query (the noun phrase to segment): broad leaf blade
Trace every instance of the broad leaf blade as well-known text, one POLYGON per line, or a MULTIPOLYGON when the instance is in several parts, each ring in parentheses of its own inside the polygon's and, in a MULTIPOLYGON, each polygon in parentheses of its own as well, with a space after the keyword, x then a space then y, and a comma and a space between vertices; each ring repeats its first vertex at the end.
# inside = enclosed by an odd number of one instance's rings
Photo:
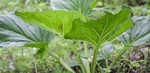
POLYGON ((72 28, 70 32, 65 35, 66 40, 67 39, 82 40, 88 41, 91 42, 91 43, 96 45, 100 40, 102 44, 103 43, 107 41, 110 41, 114 39, 122 33, 126 31, 128 29, 133 26, 130 14, 130 11, 128 10, 124 10, 122 11, 115 15, 108 13, 104 16, 99 19, 95 20, 90 20, 86 22, 82 22, 80 19, 76 20, 75 19, 73 23, 72 24, 72 28))
POLYGON ((12 43, 14 44, 9 46, 17 46, 17 44, 21 43, 20 46, 22 45, 23 46, 24 44, 37 43, 47 43, 54 38, 54 35, 50 32, 44 30, 36 26, 27 24, 22 21, 21 19, 16 16, 12 14, 7 14, 9 15, 1 15, 0 18, 0 41, 1 46, 5 46, 3 45, 7 46, 8 43, 8 46, 11 42, 12 43))
POLYGON ((46 30, 49 30, 54 32, 63 34, 69 32, 69 31, 72 26, 73 15, 75 12, 58 11, 47 11, 45 12, 16 12, 15 14, 20 17, 24 19, 24 21, 29 23, 31 24, 35 24, 46 30))
POLYGON ((150 39, 150 28, 149 30, 150 24, 150 17, 148 16, 134 16, 132 19, 135 25, 123 34, 120 36, 119 35, 119 40, 120 40, 126 44, 126 43, 130 43, 132 47, 133 46, 137 46, 142 45, 149 41, 150 39))
POLYGON ((51 0, 51 8, 54 10, 70 10, 79 11, 83 14, 85 15, 89 15, 92 11, 92 10, 96 5, 96 1, 98 0, 51 0))

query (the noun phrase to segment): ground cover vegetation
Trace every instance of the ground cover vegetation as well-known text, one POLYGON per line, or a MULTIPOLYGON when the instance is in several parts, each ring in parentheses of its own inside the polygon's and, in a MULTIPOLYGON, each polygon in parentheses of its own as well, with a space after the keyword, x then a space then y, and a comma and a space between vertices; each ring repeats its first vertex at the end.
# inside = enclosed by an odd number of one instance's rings
POLYGON ((150 52, 149 50, 150 46, 149 42, 150 38, 150 15, 150 0, 1 0, 0 3, 0 65, 0 72, 3 73, 149 73, 150 71, 150 52))

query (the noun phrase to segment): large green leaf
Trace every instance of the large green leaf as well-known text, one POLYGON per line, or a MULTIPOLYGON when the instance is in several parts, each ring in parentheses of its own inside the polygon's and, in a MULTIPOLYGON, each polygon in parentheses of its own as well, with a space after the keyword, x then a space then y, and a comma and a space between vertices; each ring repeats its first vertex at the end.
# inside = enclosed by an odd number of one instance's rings
POLYGON ((94 20, 90 20, 86 22, 82 22, 80 19, 74 20, 72 24, 72 28, 70 32, 65 35, 66 40, 67 39, 82 40, 88 41, 92 43, 93 44, 97 44, 100 40, 102 44, 103 42, 104 44, 104 42, 113 40, 115 38, 128 29, 133 25, 132 22, 130 14, 130 11, 128 10, 122 10, 122 11, 115 15, 114 15, 110 13, 108 13, 104 16, 99 19, 94 20))
MULTIPOLYGON (((41 43, 43 45, 41 46, 47 45, 49 41, 53 39, 54 37, 54 35, 50 32, 44 30, 36 26, 24 23, 21 19, 16 16, 12 14, 7 14, 9 15, 1 15, 0 18, 0 42, 1 46, 9 46, 7 45, 14 46, 18 46, 19 43, 19 46, 23 46, 25 44, 29 44, 33 43, 32 44, 36 43, 37 45, 37 42, 39 47, 41 43)), ((31 45, 34 46, 36 45, 31 45)))
POLYGON ((55 10, 72 10, 79 11, 83 14, 85 15, 89 15, 89 13, 91 13, 93 8, 96 6, 96 1, 98 0, 51 0, 51 8, 55 10))
POLYGON ((150 24, 150 16, 134 16, 132 19, 135 25, 133 26, 135 27, 130 28, 130 29, 120 36, 119 35, 119 40, 121 40, 124 44, 128 43, 129 44, 130 42, 131 46, 138 46, 143 44, 149 41, 150 39, 150 28, 149 30, 150 24))
MULTIPOLYGON (((47 11, 45 12, 16 12, 15 14, 19 16, 24 19, 24 21, 29 23, 38 25, 39 26, 44 29, 59 33, 64 34, 62 33, 67 33, 69 31, 72 26, 73 15, 75 12, 58 11, 47 11)), ((75 15, 74 17, 76 17, 75 15)))

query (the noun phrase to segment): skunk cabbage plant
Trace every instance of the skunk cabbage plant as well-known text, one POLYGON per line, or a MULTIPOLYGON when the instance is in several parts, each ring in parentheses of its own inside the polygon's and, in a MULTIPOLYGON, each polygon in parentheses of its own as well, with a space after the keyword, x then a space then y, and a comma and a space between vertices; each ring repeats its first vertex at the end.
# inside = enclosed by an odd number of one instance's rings
POLYGON ((108 41, 111 41, 124 32, 128 29, 133 26, 132 21, 130 14, 130 10, 121 10, 119 13, 115 14, 108 13, 100 18, 96 19, 86 19, 86 21, 84 21, 79 17, 81 16, 75 16, 77 15, 75 12, 71 11, 62 11, 58 10, 60 11, 56 11, 38 12, 16 12, 15 14, 20 17, 26 22, 32 24, 34 24, 42 28, 56 33, 60 33, 65 39, 76 40, 80 40, 87 41, 94 45, 94 55, 91 67, 91 73, 95 73, 96 61, 96 57, 98 53, 98 48, 104 43, 108 41))

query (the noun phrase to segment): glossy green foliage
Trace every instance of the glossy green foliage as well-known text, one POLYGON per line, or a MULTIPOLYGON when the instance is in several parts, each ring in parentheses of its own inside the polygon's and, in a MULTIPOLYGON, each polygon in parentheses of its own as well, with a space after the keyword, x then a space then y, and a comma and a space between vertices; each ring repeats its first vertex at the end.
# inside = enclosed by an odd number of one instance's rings
POLYGON ((25 23, 19 18, 16 16, 12 14, 7 14, 9 15, 1 15, 0 18, 0 41, 1 46, 5 46, 3 45, 8 46, 9 44, 7 43, 13 43, 15 44, 9 46, 23 46, 25 44, 26 44, 25 46, 29 46, 29 44, 33 47, 33 46, 38 47, 41 45, 42 46, 47 45, 49 41, 51 41, 54 37, 54 35, 50 32, 44 30, 34 25, 30 25, 25 23), (33 44, 37 43, 36 44, 38 43, 38 46, 32 45, 31 44, 31 43, 33 44))
POLYGON ((127 31, 122 35, 118 38, 122 41, 122 42, 126 44, 130 44, 132 46, 137 46, 142 45, 149 41, 150 39, 150 28, 149 30, 150 24, 150 17, 148 16, 134 16, 132 19, 135 25, 127 31))
POLYGON ((94 7, 96 6, 96 1, 98 0, 51 0, 51 8, 54 10, 71 10, 78 11, 87 16, 92 12, 94 7))
POLYGON ((23 20, 24 18, 24 21, 29 23, 38 25, 39 26, 44 29, 59 33, 64 34, 62 33, 67 33, 70 29, 72 27, 73 13, 74 12, 59 11, 47 11, 45 12, 21 12, 23 13, 19 12, 16 12, 16 15, 20 16, 23 20))
POLYGON ((111 41, 112 40, 118 36, 129 28, 133 25, 132 22, 130 14, 130 10, 123 10, 116 14, 114 15, 110 13, 108 13, 104 16, 98 19, 90 19, 85 22, 80 19, 76 18, 77 19, 72 19, 75 17, 71 17, 74 15, 67 13, 69 12, 62 11, 64 12, 60 11, 44 12, 16 12, 16 16, 17 15, 24 19, 26 23, 27 22, 33 24, 39 25, 41 27, 43 26, 47 28, 45 29, 53 29, 58 32, 61 33, 63 32, 64 34, 64 38, 67 39, 82 40, 90 42, 95 45, 100 41, 103 43, 107 41, 111 41), (63 25, 63 29, 58 30, 58 28, 62 27, 63 25), (59 15, 58 18, 55 16, 59 15), (50 16, 52 17, 47 17, 50 16))
POLYGON ((66 39, 84 40, 88 41, 94 44, 97 44, 100 40, 101 42, 102 43, 108 41, 110 41, 117 37, 118 36, 123 32, 125 31, 133 25, 132 22, 130 15, 130 11, 128 10, 124 10, 115 15, 108 13, 104 16, 99 19, 94 20, 90 20, 86 22, 82 22, 79 20, 75 20, 73 23, 72 30, 67 34, 65 36, 66 39), (78 36, 75 36, 76 35, 78 36))

